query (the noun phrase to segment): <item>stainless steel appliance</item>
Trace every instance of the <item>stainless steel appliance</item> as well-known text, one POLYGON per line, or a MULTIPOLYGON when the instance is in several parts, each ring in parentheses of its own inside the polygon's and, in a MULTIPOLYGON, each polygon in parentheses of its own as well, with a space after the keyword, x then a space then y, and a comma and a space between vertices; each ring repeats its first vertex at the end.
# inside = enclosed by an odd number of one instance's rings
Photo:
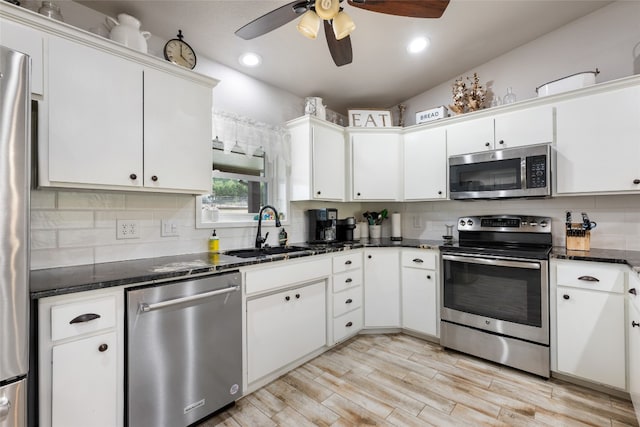
POLYGON ((132 427, 187 426, 205 417, 238 399, 242 393, 242 337, 241 280, 239 271, 139 288, 129 289, 126 294, 127 302, 127 386, 126 407, 128 425, 132 427))
POLYGON ((26 380, 28 369, 28 314, 29 270, 29 185, 30 108, 30 60, 28 56, 0 45, 0 427, 22 427, 26 425, 26 380))
POLYGON ((535 145, 453 156, 449 156, 449 195, 451 199, 477 199, 500 198, 533 197, 548 197, 551 193, 550 157, 551 149, 549 144, 535 145))
POLYGON ((542 376, 549 377, 550 372, 549 333, 549 304, 548 259, 552 244, 551 218, 511 215, 461 217, 458 222, 459 242, 441 246, 442 279, 441 284, 441 345, 542 376))
POLYGON ((329 243, 337 241, 337 225, 338 213, 336 208, 323 208, 321 209, 312 209, 306 211, 308 228, 308 243, 329 243))
POLYGON ((354 241, 354 231, 356 227, 356 221, 354 217, 348 217, 343 219, 338 219, 336 228, 337 232, 336 236, 338 241, 343 242, 349 242, 354 241))

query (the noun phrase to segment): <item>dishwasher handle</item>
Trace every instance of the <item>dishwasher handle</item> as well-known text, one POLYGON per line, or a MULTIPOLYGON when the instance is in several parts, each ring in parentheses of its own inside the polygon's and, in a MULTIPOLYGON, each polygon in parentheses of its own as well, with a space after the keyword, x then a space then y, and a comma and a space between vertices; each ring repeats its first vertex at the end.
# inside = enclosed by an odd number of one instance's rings
POLYGON ((185 297, 150 304, 148 303, 140 303, 139 306, 140 311, 144 313, 163 308, 184 303, 195 301, 202 299, 225 294, 238 291, 240 290, 240 286, 237 285, 223 289, 207 292, 185 297))

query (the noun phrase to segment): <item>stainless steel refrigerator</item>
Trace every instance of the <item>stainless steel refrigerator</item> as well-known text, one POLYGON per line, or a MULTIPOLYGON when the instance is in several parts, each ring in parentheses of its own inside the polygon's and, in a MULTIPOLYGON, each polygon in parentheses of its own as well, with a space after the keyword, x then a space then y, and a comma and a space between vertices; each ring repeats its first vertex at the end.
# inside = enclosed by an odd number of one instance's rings
POLYGON ((30 61, 28 56, 0 46, 0 427, 24 427, 26 423, 26 380, 28 369, 28 306, 29 278, 29 196, 30 94, 30 61))

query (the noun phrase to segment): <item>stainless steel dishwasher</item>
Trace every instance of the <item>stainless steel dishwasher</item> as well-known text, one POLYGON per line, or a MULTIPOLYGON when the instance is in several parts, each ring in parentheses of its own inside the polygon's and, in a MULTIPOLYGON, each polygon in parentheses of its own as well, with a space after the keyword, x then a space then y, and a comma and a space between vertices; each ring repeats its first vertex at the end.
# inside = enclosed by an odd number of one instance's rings
POLYGON ((188 426, 241 397, 242 371, 242 348, 241 277, 238 271, 227 273, 127 290, 127 408, 127 424, 131 427, 188 426))

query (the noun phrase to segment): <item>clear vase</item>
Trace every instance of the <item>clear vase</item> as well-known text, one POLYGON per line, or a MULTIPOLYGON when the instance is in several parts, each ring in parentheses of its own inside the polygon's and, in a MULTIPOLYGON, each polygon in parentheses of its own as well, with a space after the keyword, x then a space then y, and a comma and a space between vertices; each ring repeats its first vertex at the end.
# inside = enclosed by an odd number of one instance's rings
POLYGON ((513 92, 511 87, 508 87, 507 89, 507 93, 503 98, 503 104, 508 104, 515 103, 516 101, 516 96, 513 92))

